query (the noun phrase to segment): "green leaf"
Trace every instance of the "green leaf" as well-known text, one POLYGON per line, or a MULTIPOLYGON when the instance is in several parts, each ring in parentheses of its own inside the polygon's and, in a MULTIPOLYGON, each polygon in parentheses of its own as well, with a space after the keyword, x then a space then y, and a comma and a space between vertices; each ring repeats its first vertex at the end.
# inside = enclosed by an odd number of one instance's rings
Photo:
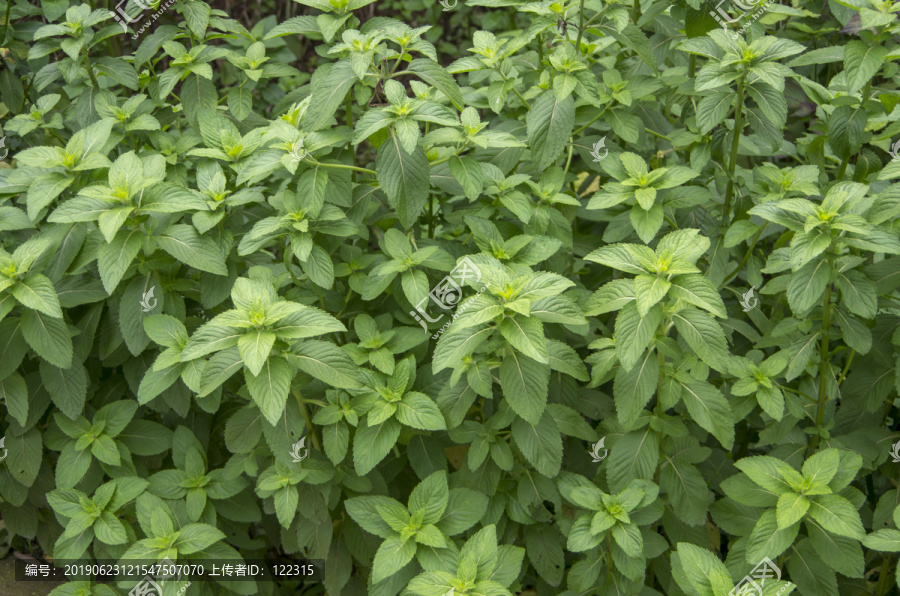
POLYGON ((809 262, 791 275, 787 290, 787 299, 792 311, 800 316, 813 307, 821 302, 822 295, 829 282, 832 268, 827 260, 822 259, 809 262))
POLYGON ((511 317, 507 317, 502 320, 499 326, 502 335, 514 348, 526 356, 541 363, 549 363, 549 357, 544 336, 543 325, 535 318, 516 315, 511 317))
POLYGON ((729 579, 729 575, 724 563, 708 550, 689 543, 679 542, 676 547, 676 552, 673 558, 673 575, 679 585, 683 589, 698 596, 718 596, 712 586, 722 578, 729 579))
POLYGON ((657 305, 651 308, 644 317, 640 315, 636 302, 631 302, 622 309, 617 316, 614 335, 616 354, 624 370, 631 370, 641 358, 657 331, 663 316, 661 307, 657 305))
POLYGON ((302 371, 334 387, 349 389, 360 388, 358 369, 349 354, 330 342, 315 340, 306 340, 294 348, 292 360, 302 371))
POLYGON ((776 520, 776 510, 768 509, 761 515, 747 541, 746 559, 748 563, 756 564, 765 557, 779 557, 794 541, 799 531, 799 523, 784 529, 779 529, 776 520))
POLYGON ((450 74, 436 62, 426 59, 418 58, 411 61, 407 67, 407 70, 417 75, 425 81, 443 93, 459 111, 463 110, 466 104, 456 82, 450 74))
POLYGON ((228 275, 223 255, 217 244, 210 238, 199 235, 193 227, 185 224, 177 224, 167 228, 165 232, 158 236, 154 237, 160 248, 185 264, 199 270, 219 275, 228 275))
POLYGON ((866 535, 856 508, 846 499, 837 495, 818 495, 813 498, 808 514, 826 530, 840 536, 862 540, 866 535))
POLYGON ((697 356, 705 363, 716 370, 723 371, 727 370, 730 355, 722 328, 708 313, 694 309, 685 309, 673 314, 673 320, 680 335, 697 356))
POLYGON ((526 119, 528 142, 532 151, 532 159, 536 169, 540 171, 545 169, 554 163, 567 143, 573 131, 575 112, 573 96, 569 96, 559 101, 551 90, 546 90, 531 105, 526 119))
POLYGON ((793 490, 784 478, 796 472, 788 464, 778 459, 768 456, 754 456, 752 457, 744 458, 735 463, 736 467, 741 470, 754 482, 765 489, 779 496, 793 490))
POLYGON ((239 338, 238 343, 238 349, 242 358, 248 369, 254 376, 259 375, 268 358, 276 338, 275 334, 264 330, 254 330, 246 333, 239 338))
POLYGON ((861 149, 862 145, 862 139, 868 119, 866 111, 860 107, 853 107, 849 105, 840 105, 829 116, 827 123, 828 141, 835 154, 843 160, 861 149))
POLYGON ((546 405, 550 375, 550 367, 513 351, 508 351, 500 366, 499 374, 501 387, 505 398, 514 412, 524 420, 535 426, 540 422, 546 405))
POLYGON ((429 163, 422 149, 417 146, 410 154, 404 150, 396 134, 391 133, 390 137, 379 147, 376 160, 377 180, 387 196, 388 202, 397 213, 401 224, 406 228, 410 228, 417 220, 424 208, 430 186, 429 175, 429 163))
POLYGON ((28 416, 29 406, 27 386, 23 378, 18 373, 13 373, 0 381, 0 396, 5 404, 10 416, 16 420, 20 426, 25 426, 28 416))
POLYGON ((88 383, 88 373, 80 363, 74 363, 71 368, 63 369, 42 361, 40 365, 41 379, 48 391, 54 404, 69 418, 75 420, 83 411, 87 395, 88 383))
POLYGON ((847 91, 852 94, 860 91, 880 70, 888 53, 888 49, 878 45, 870 45, 863 41, 854 40, 848 42, 844 47, 844 71, 846 78, 847 91))
POLYGON ((460 157, 456 156, 452 156, 448 163, 450 171, 463 188, 466 196, 470 201, 474 201, 481 194, 483 187, 483 177, 480 165, 474 158, 467 156, 460 157))
POLYGON ((391 450, 395 444, 400 434, 401 424, 392 417, 379 424, 370 427, 367 422, 361 421, 353 440, 353 457, 355 470, 361 476, 369 473, 391 450))
POLYGON ((615 378, 613 390, 618 420, 625 430, 630 430, 639 417, 657 389, 659 377, 659 363, 657 357, 652 351, 647 351, 632 369, 620 368, 615 378))
POLYGON ((67 324, 61 319, 52 317, 37 311, 27 310, 22 314, 22 334, 28 344, 39 355, 50 363, 60 368, 66 369, 71 366, 73 354, 73 347, 67 324))
POLYGON ((262 366, 258 375, 255 375, 249 370, 244 374, 250 394, 259 407, 261 412, 270 424, 274 426, 282 416, 293 376, 293 371, 289 363, 280 357, 271 357, 266 360, 262 366))
POLYGON ((865 536, 862 540, 863 545, 868 548, 884 552, 900 552, 900 530, 889 528, 883 528, 865 536))
POLYGON ((412 540, 402 540, 398 535, 387 539, 383 542, 376 553, 372 566, 372 582, 377 583, 398 572, 412 560, 416 553, 416 543, 412 540))
POLYGON ((669 291, 671 296, 694 305, 722 318, 726 318, 727 314, 724 304, 715 286, 707 279, 701 275, 689 274, 675 277, 672 281, 672 285, 669 291))
MULTIPOLYGON (((863 550, 857 540, 831 534, 822 529, 818 524, 809 521, 806 525, 811 544, 817 553, 829 567, 848 577, 859 578, 864 576, 865 564, 863 550)), ((865 545, 866 538, 862 541, 865 545)))
POLYGON ((545 476, 552 478, 558 474, 562 463, 563 447, 561 437, 557 425, 549 413, 545 412, 536 426, 518 417, 512 424, 512 435, 515 440, 516 445, 525 457, 537 471, 545 476))
POLYGON ((682 383, 682 399, 692 419, 703 428, 713 434, 726 449, 731 449, 734 444, 735 433, 734 428, 734 414, 726 398, 717 388, 706 382, 695 381, 686 384, 682 383))
POLYGON ((487 496, 477 491, 464 488, 454 488, 449 491, 448 503, 442 518, 436 525, 446 536, 454 536, 467 530, 483 518, 488 509, 489 501, 487 496))
POLYGON ((420 510, 424 510, 423 524, 433 524, 439 522, 447 508, 449 501, 449 496, 446 471, 439 471, 431 474, 414 488, 409 497, 409 509, 414 515, 420 510))
POLYGON ((101 245, 98 251, 98 267, 104 288, 110 294, 114 291, 126 272, 129 266, 140 251, 142 243, 142 234, 137 230, 120 230, 111 243, 101 245))
POLYGON ((46 276, 39 274, 32 274, 19 282, 12 285, 10 291, 17 300, 26 307, 37 310, 52 317, 62 319, 62 313, 56 291, 52 283, 46 276))
POLYGON ((302 122, 305 130, 318 130, 331 119, 339 106, 343 105, 347 93, 358 79, 352 68, 349 60, 341 60, 331 65, 315 69, 311 82, 311 93, 313 98, 302 122))
POLYGON ((639 317, 645 317, 648 313, 650 309, 665 297, 671 286, 670 282, 658 276, 642 274, 635 277, 633 285, 639 317))
POLYGON ((418 392, 407 392, 397 404, 396 417, 401 423, 418 429, 435 431, 448 429, 443 416, 437 405, 427 396, 418 392))
POLYGON ((783 493, 779 498, 776 513, 777 528, 782 530, 790 527, 801 520, 809 509, 810 503, 807 498, 799 494, 791 492, 783 493))

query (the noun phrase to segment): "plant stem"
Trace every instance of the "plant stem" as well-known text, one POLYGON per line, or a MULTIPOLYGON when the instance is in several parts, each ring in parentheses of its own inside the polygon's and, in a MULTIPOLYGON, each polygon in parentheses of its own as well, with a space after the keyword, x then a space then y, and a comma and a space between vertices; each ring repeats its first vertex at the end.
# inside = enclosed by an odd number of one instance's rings
POLYGON ((605 112, 608 106, 604 106, 600 113, 583 126, 574 132, 573 131, 572 137, 576 136, 588 128, 592 124, 601 118, 605 112))
POLYGON ((313 165, 329 168, 340 169, 346 169, 374 175, 378 174, 374 171, 369 169, 353 166, 342 164, 337 164, 323 163, 311 158, 308 158, 309 163, 313 165))
MULTIPOLYGON (((580 45, 583 34, 585 27, 585 19, 584 8, 585 0, 580 0, 579 9, 580 21, 578 33, 575 43, 575 47, 577 51, 581 54, 580 45)), ((634 0, 637 2, 638 0, 634 0)))
POLYGON ((7 5, 2 32, 0 35, 0 46, 7 47, 3 44, 5 44, 5 39, 8 28, 9 21, 11 13, 12 2, 11 0, 7 0, 7 5))
POLYGON ((845 174, 846 170, 848 166, 850 157, 848 155, 842 160, 837 177, 838 180, 842 180, 845 174))
POLYGON ((302 415, 307 425, 312 442, 315 449, 321 452, 322 448, 321 444, 316 434, 312 421, 305 403, 300 394, 296 389, 292 389, 291 391, 297 401, 302 415))
POLYGON ((351 91, 348 91, 345 100, 345 121, 347 126, 351 128, 353 127, 352 110, 352 102, 351 91))
POLYGON ((743 123, 742 114, 744 99, 744 82, 746 75, 743 75, 738 82, 734 121, 734 127, 730 158, 728 166, 728 181, 726 191, 726 196, 722 214, 723 220, 727 220, 730 212, 732 199, 734 192, 734 176, 738 154, 740 134, 743 123))
POLYGON ((878 596, 883 596, 887 594, 890 589, 890 578, 892 574, 889 574, 890 558, 891 558, 889 554, 884 554, 881 566, 879 572, 879 578, 875 593, 878 596))
MULTIPOLYGON (((819 389, 816 419, 816 428, 820 430, 824 420, 825 405, 827 400, 827 375, 829 368, 829 332, 831 324, 831 297, 832 291, 830 282, 826 288, 823 303, 823 311, 822 334, 820 349, 819 389)), ((820 434, 814 434, 808 447, 806 457, 810 457, 815 451, 818 445, 820 438, 820 434)))
POLYGON ((749 247, 745 253, 744 256, 738 266, 721 282, 720 287, 724 286, 729 281, 737 275, 742 269, 752 254, 752 252, 759 239, 761 234, 768 224, 766 220, 754 236, 749 247))
POLYGON ((95 75, 89 58, 87 54, 85 54, 84 59, 87 71, 94 87, 99 91, 99 85, 95 75))
POLYGON ((849 370, 851 364, 855 355, 855 350, 851 350, 850 355, 840 376, 837 382, 838 386, 845 380, 849 370))
POLYGON ((568 154, 567 159, 564 170, 564 173, 568 173, 572 158, 573 155, 574 145, 573 141, 570 137, 568 154))

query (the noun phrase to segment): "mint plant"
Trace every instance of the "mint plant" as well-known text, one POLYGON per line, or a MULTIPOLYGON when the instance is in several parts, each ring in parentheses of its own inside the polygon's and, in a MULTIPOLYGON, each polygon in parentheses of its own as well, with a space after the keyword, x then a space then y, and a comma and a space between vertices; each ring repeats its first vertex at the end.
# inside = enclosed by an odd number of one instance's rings
MULTIPOLYGON (((196 0, 115 6, 60 0, 0 2, 0 488, 1 548, 55 561, 188 563, 319 560, 316 582, 182 578, 184 594, 501 596, 515 594, 683 596, 895 594, 900 588, 898 353, 900 342, 900 101, 896 7, 889 3, 847 2, 704 6, 698 2, 435 3, 358 0, 277 0, 241 5, 196 0)), ((110 596, 135 589, 140 579, 77 577, 51 594, 110 596)))

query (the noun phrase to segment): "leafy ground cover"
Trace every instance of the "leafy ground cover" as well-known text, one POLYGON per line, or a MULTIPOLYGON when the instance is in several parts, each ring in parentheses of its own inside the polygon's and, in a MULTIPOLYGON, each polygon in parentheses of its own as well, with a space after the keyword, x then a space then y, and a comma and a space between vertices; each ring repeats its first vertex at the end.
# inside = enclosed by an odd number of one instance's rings
MULTIPOLYGON (((782 4, 481 0, 455 4, 375 5, 369 0, 314 0, 244 9, 262 17, 253 23, 197 0, 109 4, 2 2, 0 94, 6 165, 0 172, 0 421, 6 454, 0 465, 0 511, 7 548, 59 561, 321 560, 319 582, 168 581, 166 594, 499 595, 849 595, 898 593, 900 532, 896 398, 900 389, 900 109, 897 4, 860 0, 794 1, 782 4)), ((142 588, 134 576, 112 584, 85 578, 54 588, 53 596, 107 596, 142 588)))

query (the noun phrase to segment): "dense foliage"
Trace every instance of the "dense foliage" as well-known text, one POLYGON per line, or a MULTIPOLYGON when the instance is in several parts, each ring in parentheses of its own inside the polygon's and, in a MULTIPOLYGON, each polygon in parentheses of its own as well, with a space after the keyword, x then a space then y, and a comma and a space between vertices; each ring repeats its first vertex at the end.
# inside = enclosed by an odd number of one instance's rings
MULTIPOLYGON (((62 560, 325 558, 324 583, 303 584, 303 593, 443 596, 512 594, 727 596, 741 583, 746 594, 822 596, 895 593, 900 582, 900 455, 895 448, 900 382, 900 143, 899 4, 872 0, 803 0, 741 9, 692 0, 642 2, 474 0, 445 11, 427 1, 383 11, 370 0, 300 0, 301 16, 244 23, 202 1, 127 3, 128 32, 116 7, 57 0, 0 2, 0 96, 8 166, 0 172, 0 418, 8 455, 0 464, 4 548, 62 560), (780 573, 749 584, 742 579, 767 557, 780 573), (472 37, 452 44, 464 19, 472 37)), ((186 594, 296 594, 298 583, 193 582, 186 594)), ((113 585, 81 580, 58 587, 53 595, 114 595, 113 585)))

